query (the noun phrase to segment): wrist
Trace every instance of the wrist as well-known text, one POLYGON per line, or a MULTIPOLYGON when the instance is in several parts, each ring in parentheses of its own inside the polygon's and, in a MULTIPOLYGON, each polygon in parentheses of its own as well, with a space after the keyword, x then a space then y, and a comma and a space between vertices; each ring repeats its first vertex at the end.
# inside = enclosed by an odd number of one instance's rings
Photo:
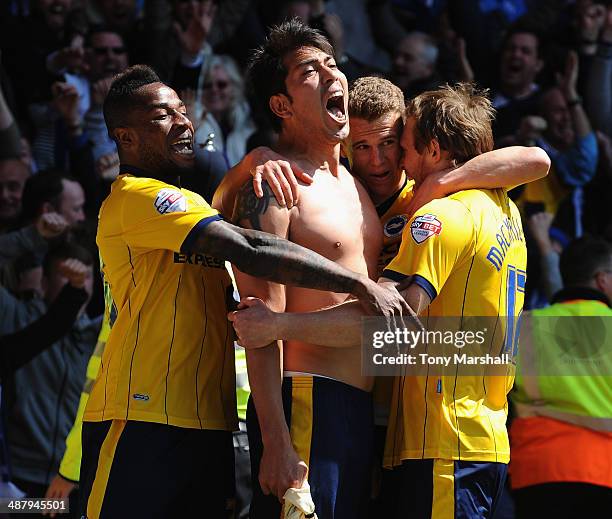
POLYGON ((356 297, 357 299, 361 300, 369 294, 370 285, 374 282, 366 276, 361 274, 357 276, 359 277, 356 279, 354 287, 352 291, 352 295, 356 297))
POLYGON ((291 318, 291 314, 283 313, 272 312, 271 320, 273 333, 275 340, 286 340, 292 338, 288 336, 288 331, 290 328, 288 320, 291 318))
POLYGON ((289 448, 292 448, 292 443, 288 428, 285 422, 284 422, 276 427, 269 427, 267 428, 261 427, 262 442, 265 448, 267 446, 281 450, 289 448))
POLYGON ((552 244, 549 238, 536 238, 536 243, 538 248, 540 252, 540 254, 544 255, 551 251, 552 249, 552 244))

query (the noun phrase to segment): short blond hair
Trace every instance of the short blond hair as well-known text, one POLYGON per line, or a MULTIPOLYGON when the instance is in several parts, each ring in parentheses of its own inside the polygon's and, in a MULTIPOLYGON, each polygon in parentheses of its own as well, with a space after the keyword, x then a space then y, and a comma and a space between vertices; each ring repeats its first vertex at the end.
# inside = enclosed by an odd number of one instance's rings
POLYGON ((353 117, 363 119, 369 122, 374 121, 387 114, 396 113, 400 116, 403 116, 405 109, 404 97, 402 91, 395 85, 384 78, 373 76, 359 78, 354 81, 349 88, 349 103, 348 105, 349 117, 353 117))
POLYGON ((407 104, 406 117, 415 119, 414 132, 415 149, 420 153, 434 139, 438 141, 440 148, 448 152, 451 158, 458 162, 464 162, 478 155, 493 149, 494 143, 491 125, 495 112, 488 95, 488 90, 480 90, 470 83, 460 83, 453 86, 445 85, 436 90, 424 92, 413 99, 407 104))

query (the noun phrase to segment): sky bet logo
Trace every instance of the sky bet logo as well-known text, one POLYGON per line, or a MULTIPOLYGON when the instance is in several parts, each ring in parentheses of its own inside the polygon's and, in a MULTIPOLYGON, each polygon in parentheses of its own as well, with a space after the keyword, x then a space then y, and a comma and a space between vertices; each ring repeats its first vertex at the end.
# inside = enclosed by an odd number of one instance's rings
POLYGON ((179 263, 197 265, 201 265, 212 268, 218 268, 222 269, 225 268, 224 262, 214 257, 198 253, 177 253, 175 252, 173 257, 174 263, 179 263))
POLYGON ((426 215, 419 216, 415 218, 411 225, 411 234, 415 242, 418 244, 422 243, 433 235, 439 235, 442 230, 442 224, 436 216, 432 214, 424 214, 426 215))

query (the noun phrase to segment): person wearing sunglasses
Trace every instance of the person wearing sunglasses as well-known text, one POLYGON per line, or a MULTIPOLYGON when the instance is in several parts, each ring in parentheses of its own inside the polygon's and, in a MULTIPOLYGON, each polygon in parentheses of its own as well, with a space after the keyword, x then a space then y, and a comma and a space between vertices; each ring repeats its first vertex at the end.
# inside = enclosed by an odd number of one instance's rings
MULTIPOLYGON (((237 164, 246 154, 247 142, 250 136, 255 132, 256 128, 251 116, 251 111, 244 94, 244 81, 240 71, 234 60, 230 57, 225 55, 213 55, 209 62, 205 74, 201 75, 196 96, 196 110, 194 126, 196 127, 195 142, 201 145, 212 139, 212 143, 215 149, 223 153, 228 169, 237 164)), ((196 146, 196 155, 202 155, 204 151, 201 146, 196 146)))

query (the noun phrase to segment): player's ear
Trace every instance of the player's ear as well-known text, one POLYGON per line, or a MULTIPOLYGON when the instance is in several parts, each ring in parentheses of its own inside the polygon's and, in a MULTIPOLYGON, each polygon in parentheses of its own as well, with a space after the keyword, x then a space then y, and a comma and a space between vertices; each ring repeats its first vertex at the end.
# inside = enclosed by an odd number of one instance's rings
POLYGON ((434 162, 438 162, 442 158, 441 155, 441 151, 438 140, 436 139, 432 139, 428 146, 428 152, 430 156, 430 157, 434 162))
POLYGON ((273 113, 282 119, 286 119, 290 118, 293 114, 292 108, 289 99, 286 95, 282 94, 276 94, 271 96, 269 102, 269 106, 273 113))
POLYGON ((137 137, 135 133, 130 128, 124 127, 118 127, 113 130, 113 136, 119 148, 126 150, 134 149, 137 145, 137 137))

